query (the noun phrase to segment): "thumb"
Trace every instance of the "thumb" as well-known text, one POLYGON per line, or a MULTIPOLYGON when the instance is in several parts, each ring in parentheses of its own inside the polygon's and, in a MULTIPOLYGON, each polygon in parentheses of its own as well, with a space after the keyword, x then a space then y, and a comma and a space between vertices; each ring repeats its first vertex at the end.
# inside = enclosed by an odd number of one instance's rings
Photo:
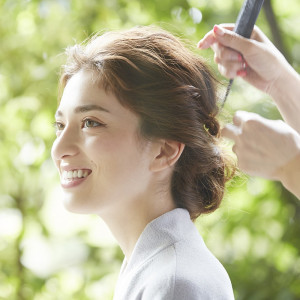
POLYGON ((226 138, 230 139, 234 141, 236 141, 236 140, 238 136, 241 132, 240 128, 232 124, 227 124, 221 131, 221 136, 222 136, 226 138))

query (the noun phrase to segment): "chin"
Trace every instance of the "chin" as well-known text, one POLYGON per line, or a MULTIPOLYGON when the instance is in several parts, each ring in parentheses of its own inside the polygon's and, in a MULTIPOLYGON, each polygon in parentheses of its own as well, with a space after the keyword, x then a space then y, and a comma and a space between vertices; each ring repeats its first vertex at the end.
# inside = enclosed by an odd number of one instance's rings
POLYGON ((90 214, 94 213, 82 199, 75 199, 72 197, 65 196, 63 200, 64 207, 70 212, 78 214, 90 214))

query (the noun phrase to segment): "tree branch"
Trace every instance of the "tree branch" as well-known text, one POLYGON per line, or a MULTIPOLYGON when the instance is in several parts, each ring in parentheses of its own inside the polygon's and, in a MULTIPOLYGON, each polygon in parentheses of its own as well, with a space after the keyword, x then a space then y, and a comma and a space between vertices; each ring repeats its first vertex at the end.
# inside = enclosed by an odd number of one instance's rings
POLYGON ((271 31, 274 44, 285 57, 291 64, 291 57, 287 48, 284 44, 282 37, 281 31, 274 12, 271 2, 271 0, 265 0, 263 6, 265 15, 271 31))

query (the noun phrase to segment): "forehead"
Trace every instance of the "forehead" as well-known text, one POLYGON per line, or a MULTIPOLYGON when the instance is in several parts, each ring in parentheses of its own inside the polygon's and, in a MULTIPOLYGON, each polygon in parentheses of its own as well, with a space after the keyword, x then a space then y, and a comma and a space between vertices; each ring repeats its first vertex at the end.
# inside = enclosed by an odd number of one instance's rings
POLYGON ((76 73, 68 80, 63 92, 62 98, 60 104, 64 104, 66 102, 74 103, 88 97, 89 98, 99 98, 102 93, 100 86, 97 85, 96 78, 94 72, 85 70, 81 70, 76 73))
POLYGON ((103 107, 103 111, 110 112, 109 106, 113 110, 120 109, 120 104, 117 98, 111 93, 107 92, 102 88, 98 82, 96 72, 85 70, 81 70, 74 74, 68 81, 64 89, 58 110, 62 111, 82 106, 98 106, 103 107))
POLYGON ((139 118, 135 113, 122 105, 114 94, 106 91, 101 86, 95 72, 87 70, 80 70, 69 79, 64 90, 57 113, 64 115, 73 112, 81 112, 93 110, 96 110, 104 112, 108 114, 112 117, 120 120, 121 121, 133 121, 137 122, 139 118))

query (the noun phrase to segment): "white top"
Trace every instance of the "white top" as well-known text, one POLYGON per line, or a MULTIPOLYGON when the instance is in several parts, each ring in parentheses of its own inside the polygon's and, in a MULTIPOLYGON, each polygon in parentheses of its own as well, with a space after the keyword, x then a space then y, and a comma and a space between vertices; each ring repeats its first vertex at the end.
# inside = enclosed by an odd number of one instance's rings
POLYGON ((125 257, 121 270, 115 291, 114 300, 193 300, 205 299, 221 300, 234 299, 232 287, 229 277, 224 268, 208 249, 205 244, 197 229, 191 220, 188 211, 184 209, 178 208, 163 215, 149 223, 145 228, 138 240, 128 263, 125 257))

